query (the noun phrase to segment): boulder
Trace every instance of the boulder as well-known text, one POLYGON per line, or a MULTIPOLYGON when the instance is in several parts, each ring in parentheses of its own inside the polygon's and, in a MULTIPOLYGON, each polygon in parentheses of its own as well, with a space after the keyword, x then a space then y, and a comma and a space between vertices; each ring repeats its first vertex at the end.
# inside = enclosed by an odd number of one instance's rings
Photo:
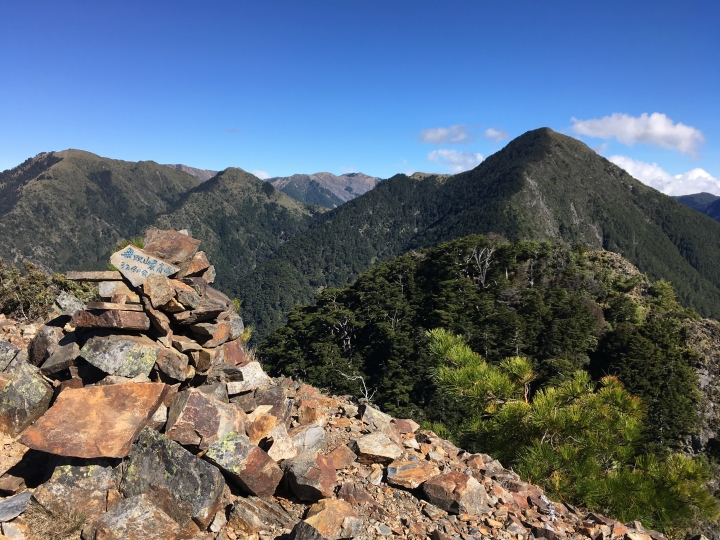
POLYGON ((270 414, 259 414, 247 428, 247 434, 251 442, 259 445, 269 453, 267 454, 276 461, 294 458, 299 454, 299 450, 286 431, 285 424, 275 417, 270 414))
POLYGON ((33 495, 40 504, 51 512, 61 514, 76 513, 84 515, 87 522, 95 520, 108 510, 108 493, 117 490, 119 479, 118 471, 112 468, 109 462, 102 460, 77 460, 81 464, 73 464, 69 459, 56 468, 50 480, 37 488, 33 495))
POLYGON ((65 291, 61 291, 55 299, 55 300, 49 314, 50 318, 65 317, 72 316, 76 311, 84 309, 85 305, 79 300, 65 291))
POLYGON ((317 452, 310 451, 300 454, 296 459, 285 461, 283 465, 290 489, 300 500, 313 502, 332 496, 334 488, 337 482, 337 476, 332 463, 327 457, 317 452))
POLYGON ((392 485, 398 486, 410 489, 415 489, 431 478, 441 473, 438 467, 427 461, 393 461, 387 468, 387 482, 392 485))
POLYGON ((188 325, 209 320, 214 319, 223 312, 227 310, 228 306, 224 304, 207 297, 202 297, 198 306, 191 310, 172 313, 172 317, 177 324, 188 325))
POLYGON ((305 519, 297 523, 293 531, 295 540, 336 540, 358 536, 363 532, 363 522, 348 502, 338 499, 323 499, 309 508, 305 519))
POLYGON ((104 310, 82 310, 75 313, 72 317, 70 324, 77 328, 97 328, 120 329, 146 331, 150 329, 150 320, 144 312, 138 311, 129 311, 110 309, 104 310))
POLYGON ((90 338, 81 349, 81 356, 91 364, 108 374, 122 376, 131 378, 141 374, 148 376, 156 361, 159 353, 165 349, 162 345, 144 336, 116 335, 98 335, 90 338))
POLYGON ((230 432, 244 433, 245 429, 243 412, 229 404, 222 402, 195 388, 191 388, 177 394, 169 408, 166 430, 166 436, 182 445, 196 447, 201 450, 206 450, 214 443, 230 432))
POLYGON ((249 438, 239 433, 230 432, 212 445, 203 456, 209 461, 214 464, 227 474, 243 489, 249 493, 261 497, 271 497, 275 491, 283 475, 282 471, 275 461, 263 450, 250 442, 249 438))
POLYGON ((88 526, 83 529, 82 540, 173 540, 179 537, 180 529, 179 525, 156 505, 150 496, 142 494, 121 501, 110 510, 88 526))
POLYGON ((470 514, 479 515, 488 511, 488 497, 484 487, 474 477, 454 471, 437 475, 424 483, 423 489, 429 501, 434 505, 452 514, 470 514))
POLYGON ((361 463, 389 463, 397 459, 402 455, 402 451, 388 436, 381 432, 375 432, 361 437, 351 442, 350 447, 353 452, 358 455, 358 461, 361 463))
POLYGON ((222 502, 222 496, 225 484, 222 474, 218 469, 187 451, 182 446, 150 428, 145 428, 139 435, 132 448, 124 467, 123 477, 120 491, 127 497, 146 494, 153 503, 179 524, 182 530, 186 530, 191 520, 201 529, 205 529, 212 521, 222 502))
POLYGON ((188 337, 180 335, 173 335, 172 346, 182 353, 189 353, 193 351, 198 351, 202 349, 202 346, 196 341, 188 337))
POLYGON ((243 376, 243 381, 227 382, 228 395, 235 395, 271 385, 271 380, 263 370, 259 362, 253 361, 243 366, 239 366, 243 376))
POLYGON ((24 433, 21 439, 22 444, 34 449, 58 455, 86 458, 108 457, 119 458, 127 456, 134 438, 147 423, 162 403, 166 385, 159 383, 130 383, 87 387, 75 389, 70 388, 60 393, 52 408, 45 413, 39 421, 24 433))
POLYGON ((53 390, 44 380, 39 369, 21 360, 8 367, 6 372, 0 374, 0 431, 14 438, 43 415, 48 408, 53 395, 53 390))

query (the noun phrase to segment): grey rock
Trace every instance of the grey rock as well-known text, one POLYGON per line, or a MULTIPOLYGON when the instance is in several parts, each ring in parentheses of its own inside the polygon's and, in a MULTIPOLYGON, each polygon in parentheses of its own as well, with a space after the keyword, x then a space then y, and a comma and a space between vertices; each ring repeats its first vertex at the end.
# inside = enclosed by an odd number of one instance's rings
POLYGON ((4 371, 16 356, 19 350, 19 349, 6 340, 0 338, 0 371, 4 371))
POLYGON ((44 414, 48 408, 53 395, 53 390, 44 380, 38 368, 25 362, 20 362, 10 366, 6 372, 0 374, 0 431, 15 437, 44 414))
POLYGON ((118 335, 98 335, 89 339, 81 350, 81 356, 91 364, 109 374, 132 378, 140 374, 149 375, 160 353, 165 349, 162 345, 144 336, 118 335))
POLYGON ((80 349, 76 341, 71 341, 71 342, 57 346, 53 352, 41 366, 41 372, 46 375, 52 375, 68 368, 73 365, 80 354, 80 349))
POLYGON ((134 444, 126 462, 120 491, 127 497, 146 494, 155 505, 166 513, 184 529, 192 519, 202 530, 211 523, 222 502, 222 495, 225 484, 222 474, 218 469, 187 451, 182 446, 150 428, 145 428, 140 434, 134 444))
POLYGON ((22 514, 27 508, 30 500, 32 496, 31 492, 27 491, 5 499, 0 502, 0 522, 4 522, 9 521, 22 514))
POLYGON ((53 308, 52 315, 57 316, 61 315, 72 316, 77 311, 85 309, 85 304, 73 296, 64 291, 63 291, 56 297, 53 308))
POLYGON ((323 428, 315 425, 307 425, 296 430, 292 430, 289 434, 295 444, 301 453, 318 449, 321 447, 325 439, 325 432, 323 428))

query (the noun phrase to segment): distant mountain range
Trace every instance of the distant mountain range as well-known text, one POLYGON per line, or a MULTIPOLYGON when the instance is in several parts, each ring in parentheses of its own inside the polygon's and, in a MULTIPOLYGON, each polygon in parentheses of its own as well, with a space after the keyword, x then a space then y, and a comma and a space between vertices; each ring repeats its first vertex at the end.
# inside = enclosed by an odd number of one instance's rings
POLYGON ((181 171, 193 176, 203 182, 208 180, 217 175, 219 171, 211 170, 200 169, 181 164, 167 164, 163 165, 174 170, 181 171))
POLYGON ((571 245, 578 242, 620 253, 653 279, 665 278, 674 284, 680 300, 709 316, 720 317, 720 223, 641 183, 576 139, 543 128, 525 133, 472 170, 452 176, 415 175, 411 177, 401 174, 384 181, 368 193, 313 219, 308 231, 281 246, 278 251, 248 274, 239 274, 234 290, 245 299, 244 314, 256 327, 256 335, 261 337, 285 321, 285 314, 298 303, 310 304, 317 293, 329 287, 344 286, 365 270, 405 252, 471 234, 494 233, 511 240, 520 238, 559 241, 571 245))
POLYGON ((712 194, 703 192, 703 193, 694 194, 674 197, 679 201, 694 209, 707 215, 720 222, 720 197, 712 194))
POLYGON ((325 172, 313 174, 298 174, 287 177, 275 177, 267 180, 276 188, 299 201, 329 208, 334 208, 367 192, 374 188, 381 179, 360 173, 349 173, 338 176, 325 172))
POLYGON ((285 321, 285 314, 298 303, 311 303, 317 293, 329 287, 343 286, 366 270, 405 252, 476 233, 493 233, 509 239, 521 238, 583 244, 620 253, 652 278, 672 280, 681 301, 706 315, 720 318, 720 223, 637 181, 579 141, 543 128, 520 136, 472 170, 456 175, 398 175, 383 181, 357 173, 346 175, 301 175, 264 182, 241 169, 229 168, 202 182, 183 168, 165 166, 149 161, 135 163, 104 158, 78 150, 44 153, 0 174, 0 257, 13 263, 28 259, 55 270, 104 268, 110 245, 143 233, 150 226, 190 228, 218 268, 218 285, 244 301, 243 314, 260 339, 285 321), (348 200, 332 210, 298 201, 274 186, 326 205, 348 200))

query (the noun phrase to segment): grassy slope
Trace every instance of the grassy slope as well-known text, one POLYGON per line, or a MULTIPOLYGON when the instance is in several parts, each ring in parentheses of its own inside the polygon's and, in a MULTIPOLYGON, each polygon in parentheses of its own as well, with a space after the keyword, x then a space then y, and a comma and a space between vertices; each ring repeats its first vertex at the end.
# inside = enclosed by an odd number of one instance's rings
POLYGON ((0 219, 0 257, 10 261, 28 258, 54 270, 81 268, 102 268, 106 265, 108 252, 118 240, 138 233, 158 215, 168 210, 184 192, 198 185, 200 181, 185 173, 171 170, 153 162, 128 162, 103 158, 77 149, 51 153, 22 170, 13 170, 3 173, 7 180, 0 196, 5 202, 0 219))

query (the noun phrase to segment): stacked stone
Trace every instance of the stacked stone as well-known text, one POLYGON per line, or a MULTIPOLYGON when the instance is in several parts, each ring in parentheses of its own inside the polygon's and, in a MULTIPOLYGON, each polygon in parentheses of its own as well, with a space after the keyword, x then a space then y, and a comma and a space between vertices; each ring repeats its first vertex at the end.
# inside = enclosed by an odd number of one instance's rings
POLYGON ((221 540, 281 538, 303 540, 381 537, 451 539, 597 538, 635 540, 665 540, 660 534, 644 530, 639 522, 625 524, 548 500, 540 489, 525 482, 487 455, 466 453, 409 420, 395 419, 349 396, 332 397, 290 379, 271 379, 242 344, 243 323, 227 297, 210 286, 214 273, 196 240, 178 232, 149 230, 143 249, 129 246, 111 256, 118 273, 76 273, 70 277, 97 280, 105 302, 81 306, 64 297, 58 299, 56 319, 39 329, 26 353, 0 340, 0 431, 20 441, 5 446, 23 448, 15 465, 0 471, 0 492, 11 496, 0 502, 2 533, 15 538, 43 538, 34 521, 26 517, 32 500, 60 524, 66 516, 83 516, 78 527, 84 540, 191 538, 221 540))

